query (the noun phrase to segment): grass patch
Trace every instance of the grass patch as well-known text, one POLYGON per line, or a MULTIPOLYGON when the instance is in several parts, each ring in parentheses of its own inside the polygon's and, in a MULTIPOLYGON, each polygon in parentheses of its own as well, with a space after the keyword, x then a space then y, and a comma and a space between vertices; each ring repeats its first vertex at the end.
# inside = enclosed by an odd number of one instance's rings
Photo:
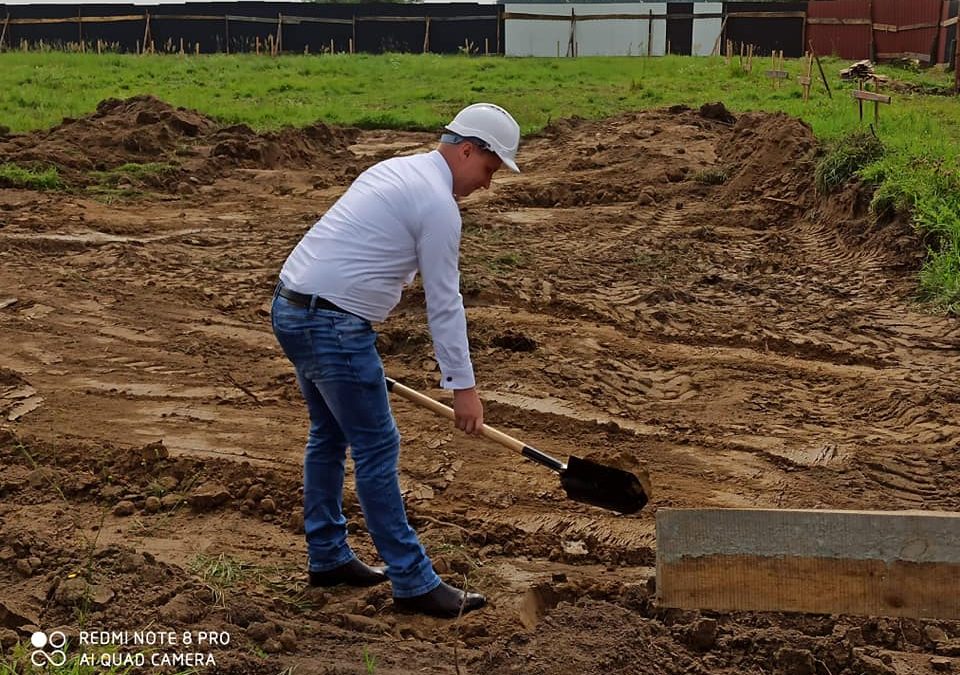
POLYGON ((960 158, 945 159, 923 155, 905 158, 901 156, 887 157, 863 170, 863 178, 878 185, 871 203, 871 208, 879 219, 895 215, 908 216, 916 228, 925 238, 929 247, 927 260, 920 274, 920 292, 922 299, 949 313, 960 315, 960 158))
POLYGON ((880 159, 884 153, 884 144, 870 131, 859 130, 842 137, 833 143, 824 158, 818 163, 815 173, 815 181, 817 189, 821 194, 828 194, 837 190, 866 166, 880 159))
POLYGON ((25 167, 14 163, 1 163, 0 168, 0 187, 32 189, 37 190, 52 190, 61 189, 63 185, 60 179, 58 170, 54 167, 36 168, 25 167))
POLYGON ((255 565, 234 558, 222 553, 215 557, 202 554, 198 554, 188 566, 190 572, 199 576, 209 589, 215 605, 221 607, 225 605, 226 590, 232 587, 256 569, 255 565))
POLYGON ((728 177, 726 170, 720 167, 714 167, 700 171, 692 175, 691 179, 696 182, 709 185, 719 185, 725 183, 728 177))

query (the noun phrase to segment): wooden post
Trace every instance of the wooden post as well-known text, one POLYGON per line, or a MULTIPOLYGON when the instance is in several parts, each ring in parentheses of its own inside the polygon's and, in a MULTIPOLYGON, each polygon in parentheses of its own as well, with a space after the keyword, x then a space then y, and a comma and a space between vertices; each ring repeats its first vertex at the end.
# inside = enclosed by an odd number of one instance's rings
POLYGON ((98 55, 102 54, 102 39, 98 38, 97 43, 97 51, 98 55))
POLYGON ((329 50, 330 48, 330 53, 332 56, 335 52, 335 47, 334 40, 332 37, 330 40, 329 50))
POLYGON ((309 53, 309 44, 305 44, 304 47, 304 55, 308 55, 309 53))
POLYGON ((803 93, 803 101, 807 102, 809 98, 811 82, 812 66, 812 56, 810 51, 806 51, 804 57, 804 74, 798 77, 798 79, 802 87, 803 93))
POLYGON ((181 56, 185 54, 184 45, 184 39, 181 37, 179 40, 179 53, 181 56))
POLYGON ((489 38, 484 38, 485 56, 489 56, 489 38))
POLYGON ((576 23, 576 19, 575 8, 571 7, 570 24, 570 31, 567 49, 567 56, 576 57, 574 41, 575 43, 576 23))
POLYGON ((282 13, 278 13, 278 18, 277 35, 276 39, 275 44, 276 53, 279 54, 282 50, 282 13))
MULTIPOLYGON (((868 3, 868 15, 870 23, 870 31, 869 54, 870 59, 874 61, 876 60, 875 56, 876 52, 875 40, 874 19, 873 2, 870 0, 868 3)), ((958 31, 958 35, 960 35, 960 31, 958 31)), ((819 66, 819 59, 818 64, 819 66)))
POLYGON ((824 85, 828 94, 828 97, 832 99, 832 93, 828 82, 824 72, 818 55, 813 48, 812 41, 808 42, 811 53, 813 54, 816 61, 821 78, 824 85))
MULTIPOLYGON (((954 62, 955 84, 955 93, 960 95, 960 18, 959 17, 956 26, 955 35, 955 49, 954 62)), ((960 15, 958 12, 958 18, 960 15)))
POLYGON ((230 49, 229 44, 230 40, 229 25, 229 19, 226 14, 224 18, 225 30, 225 53, 228 54, 230 53, 230 49))
POLYGON ((6 37, 7 29, 10 21, 10 17, 9 12, 7 12, 2 31, 0 31, 0 50, 4 49, 3 48, 4 41, 6 37))
POLYGON ((354 15, 352 18, 352 34, 350 42, 350 54, 354 53, 354 49, 358 49, 357 36, 356 30, 357 24, 356 16, 354 15))
POLYGON ((498 5, 498 10, 496 38, 496 42, 497 54, 501 54, 501 22, 503 21, 501 12, 503 5, 498 5))
POLYGON ((83 35, 82 24, 82 16, 81 9, 78 5, 78 14, 77 18, 78 24, 78 34, 80 50, 81 53, 85 53, 85 48, 83 35))
POLYGON ((354 43, 353 38, 349 38, 348 40, 349 52, 351 55, 354 54, 354 43))
POLYGON ((653 11, 649 9, 648 24, 648 32, 647 55, 649 58, 652 54, 652 48, 653 26, 653 11))
POLYGON ((723 37, 726 25, 727 18, 725 15, 721 24, 720 31, 718 35, 713 48, 711 52, 711 56, 715 55, 719 55, 719 49, 722 37, 723 37))
POLYGON ((423 44, 423 53, 428 53, 430 48, 430 26, 431 20, 430 16, 425 16, 425 30, 423 44))
POLYGON ((195 55, 199 56, 200 54, 200 43, 199 40, 196 44, 195 42, 195 55))
POLYGON ((260 56, 260 40, 259 36, 255 36, 255 51, 256 55, 260 56))

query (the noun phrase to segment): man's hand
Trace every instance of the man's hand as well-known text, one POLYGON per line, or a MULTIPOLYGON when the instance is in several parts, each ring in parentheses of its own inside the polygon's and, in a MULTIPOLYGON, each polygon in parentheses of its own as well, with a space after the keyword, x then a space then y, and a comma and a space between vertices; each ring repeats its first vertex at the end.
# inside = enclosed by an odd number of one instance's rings
POLYGON ((469 434, 479 434, 483 424, 483 406, 475 388, 459 389, 454 391, 454 400, 455 424, 457 428, 469 434))

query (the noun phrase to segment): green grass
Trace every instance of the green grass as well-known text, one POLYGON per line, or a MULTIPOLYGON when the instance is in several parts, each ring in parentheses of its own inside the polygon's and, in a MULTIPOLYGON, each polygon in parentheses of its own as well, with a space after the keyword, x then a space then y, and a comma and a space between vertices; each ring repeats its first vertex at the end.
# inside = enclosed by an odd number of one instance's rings
MULTIPOLYGON (((777 89, 764 73, 772 64, 769 58, 755 57, 752 72, 744 72, 735 57, 730 65, 718 57, 495 58, 409 54, 259 57, 255 55, 216 55, 194 56, 12 52, 0 54, 0 123, 17 132, 48 128, 68 117, 88 116, 102 99, 149 93, 172 104, 196 109, 222 123, 245 123, 260 131, 322 122, 371 128, 438 130, 466 103, 481 100, 497 102, 515 114, 525 134, 537 132, 554 119, 578 116, 594 120, 626 111, 681 104, 697 107, 706 102, 721 101, 735 114, 751 110, 782 111, 807 121, 819 139, 837 148, 872 120, 872 108, 867 102, 862 123, 850 93, 855 84, 838 79, 838 71, 849 63, 830 57, 822 60, 834 96, 828 97, 815 67, 811 99, 804 103, 796 78, 802 68, 800 60, 787 60, 784 67, 792 76, 777 89)), ((836 188, 855 173, 878 187, 879 209, 894 201, 911 213, 922 232, 932 231, 930 259, 921 276, 924 292, 947 310, 956 313, 960 238, 954 226, 957 218, 956 200, 940 195, 955 177, 950 168, 960 154, 960 101, 944 94, 952 88, 952 74, 942 70, 880 65, 876 71, 910 87, 891 89, 893 104, 881 106, 877 133, 885 151, 880 155, 833 156, 834 165, 821 168, 822 185, 836 188), (890 169, 919 167, 916 181, 890 169)), ((703 175, 697 180, 719 181, 720 175, 703 175)))
POLYGON ((835 191, 857 175, 862 169, 881 158, 884 153, 883 143, 870 131, 858 130, 830 143, 829 150, 819 163, 815 172, 815 182, 819 193, 825 194, 835 191))
POLYGON ((0 168, 0 187, 21 188, 40 190, 50 190, 59 189, 62 185, 58 171, 55 167, 31 168, 12 163, 1 163, 0 168))

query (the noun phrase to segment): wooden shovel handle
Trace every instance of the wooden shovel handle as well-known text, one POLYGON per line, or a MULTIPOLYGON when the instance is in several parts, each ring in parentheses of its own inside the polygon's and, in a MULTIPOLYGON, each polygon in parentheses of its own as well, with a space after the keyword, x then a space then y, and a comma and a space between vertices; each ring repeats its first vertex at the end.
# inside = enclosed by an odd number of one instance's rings
MULTIPOLYGON (((488 439, 498 443, 556 471, 562 471, 566 468, 562 462, 502 432, 484 424, 481 428, 481 434, 488 439)), ((455 420, 455 414, 453 409, 423 394, 401 384, 387 376, 386 381, 387 389, 412 402, 428 409, 452 421, 455 420)))

